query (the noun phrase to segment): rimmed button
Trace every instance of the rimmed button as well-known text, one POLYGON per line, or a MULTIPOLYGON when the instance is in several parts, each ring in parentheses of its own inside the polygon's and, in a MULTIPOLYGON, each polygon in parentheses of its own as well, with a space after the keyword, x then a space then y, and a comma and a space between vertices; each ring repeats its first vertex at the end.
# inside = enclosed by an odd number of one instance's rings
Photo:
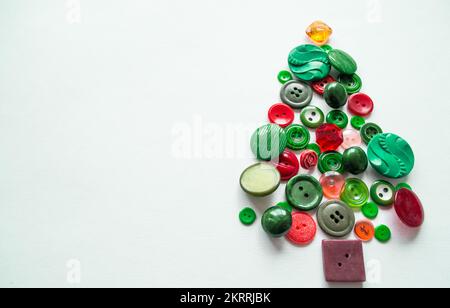
POLYGON ((369 190, 366 184, 362 180, 355 178, 346 179, 346 183, 341 193, 340 199, 353 208, 361 208, 369 199, 369 190))
POLYGON ((320 179, 320 183, 323 189, 324 196, 329 199, 339 199, 341 191, 345 184, 345 177, 341 174, 337 172, 333 171, 331 171, 323 174, 320 179))
POLYGON ((371 123, 367 123, 361 128, 360 132, 362 139, 367 146, 370 142, 375 136, 383 133, 383 131, 377 124, 371 123))
POLYGON ((385 225, 381 225, 375 228, 375 238, 379 241, 383 243, 385 243, 389 241, 391 239, 392 235, 391 230, 385 225))
POLYGON ((357 93, 361 90, 362 86, 362 81, 360 77, 356 74, 350 75, 340 74, 338 77, 338 82, 342 84, 346 89, 348 94, 352 94, 357 93))
POLYGON ((349 120, 348 121, 348 116, 343 112, 339 110, 334 110, 330 112, 329 112, 326 119, 327 121, 327 123, 334 124, 340 128, 343 129, 347 127, 349 120))
POLYGON ((334 171, 342 174, 344 172, 343 163, 343 157, 341 153, 334 151, 323 152, 319 157, 319 161, 318 166, 319 170, 321 173, 325 173, 330 171, 334 171))
POLYGON ((286 187, 286 197, 289 203, 295 208, 302 211, 307 211, 311 210, 315 208, 319 205, 323 198, 323 193, 322 188, 319 182, 313 177, 309 175, 300 175, 291 179, 288 183, 286 187))
POLYGON ((363 117, 357 116, 353 116, 351 119, 351 123, 352 127, 358 130, 360 130, 366 123, 365 119, 363 117))
POLYGON ((377 204, 373 202, 368 202, 362 206, 361 210, 364 216, 369 219, 374 219, 378 216, 379 210, 377 204))
POLYGON ((294 79, 293 78, 292 74, 289 71, 283 70, 284 71, 280 71, 277 77, 279 82, 283 84, 284 84, 294 79))
POLYGON ((321 80, 316 81, 311 84, 312 89, 318 94, 321 95, 323 95, 325 91, 325 88, 327 85, 336 81, 332 76, 327 76, 327 77, 321 80))
POLYGON ((372 185, 370 189, 370 192, 371 198, 376 204, 384 206, 389 206, 393 204, 394 204, 395 198, 395 193, 396 191, 394 186, 390 183, 386 181, 382 180, 376 180, 372 185))
POLYGON ((266 163, 259 163, 249 167, 245 169, 240 178, 240 184, 242 189, 249 194, 258 197, 262 197, 267 196, 271 194, 276 191, 279 186, 281 181, 281 177, 279 172, 273 165, 266 163))
POLYGON ((251 225, 255 222, 257 217, 255 211, 251 208, 244 208, 239 214, 239 218, 242 224, 247 225, 251 225))
POLYGON ((310 86, 305 83, 300 81, 293 80, 288 82, 282 87, 280 95, 282 101, 286 104, 295 109, 300 109, 305 107, 310 104, 313 97, 313 92, 310 86))
POLYGON ((306 245, 310 243, 314 240, 316 233, 317 229, 316 224, 314 220, 310 215, 306 213, 297 212, 292 214, 292 226, 289 232, 287 233, 286 238, 292 243, 296 245, 306 245))
POLYGON ((368 95, 362 93, 358 93, 351 95, 348 100, 348 111, 354 115, 361 116, 365 117, 370 115, 373 111, 374 108, 374 104, 372 100, 368 95))
POLYGON ((268 116, 271 123, 276 124, 284 128, 292 124, 294 120, 295 116, 295 114, 292 108, 285 104, 280 103, 274 105, 269 109, 268 116))
POLYGON ((355 225, 354 232, 357 238, 364 242, 368 242, 372 240, 373 239, 375 234, 375 230, 374 226, 371 222, 366 220, 361 220, 363 221, 358 221, 355 225))
POLYGON ((343 237, 351 233, 354 227, 355 223, 355 216, 353 210, 347 206, 344 202, 337 200, 331 200, 320 205, 317 213, 318 223, 321 229, 327 234, 334 237, 343 237))
POLYGON ((309 143, 310 139, 310 134, 308 130, 304 127, 300 125, 296 124, 293 124, 286 128, 287 146, 289 148, 293 150, 301 150, 306 148, 309 143))
POLYGON ((353 129, 347 129, 343 131, 343 142, 341 146, 345 149, 348 149, 353 147, 357 147, 361 146, 362 142, 362 140, 361 136, 359 132, 353 129))
POLYGON ((300 166, 299 161, 296 155, 296 154, 291 151, 287 150, 286 150, 280 155, 279 160, 275 165, 281 176, 281 180, 284 181, 291 179, 293 177, 298 174, 300 166))
POLYGON ((313 106, 308 106, 303 109, 300 115, 300 116, 301 121, 306 127, 315 129, 323 124, 325 119, 324 114, 320 108, 313 106))

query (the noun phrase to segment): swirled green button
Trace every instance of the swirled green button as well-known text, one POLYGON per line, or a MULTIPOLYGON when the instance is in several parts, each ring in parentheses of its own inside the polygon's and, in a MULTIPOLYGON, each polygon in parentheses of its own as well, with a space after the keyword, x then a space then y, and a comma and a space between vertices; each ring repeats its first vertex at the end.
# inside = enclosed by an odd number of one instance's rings
POLYGON ((330 152, 325 152, 321 154, 320 153, 318 165, 319 171, 323 174, 330 171, 334 171, 342 174, 344 172, 343 163, 343 157, 341 153, 333 151, 328 151, 330 152))
POLYGON ((304 108, 301 113, 300 116, 301 121, 306 127, 315 129, 316 128, 320 127, 324 122, 324 118, 325 118, 324 114, 320 108, 314 106, 310 106, 304 108))
POLYGON ((327 121, 327 123, 334 124, 340 128, 343 129, 347 127, 348 123, 349 122, 348 117, 343 111, 338 110, 334 110, 330 112, 329 112, 326 119, 327 121))
POLYGON ((254 196, 259 197, 264 197, 269 195, 276 191, 279 186, 281 182, 281 176, 279 172, 272 164, 264 163, 259 163, 249 167, 245 169, 240 178, 240 185, 243 190, 247 193, 254 196))
POLYGON ((347 91, 343 85, 337 82, 332 82, 334 83, 330 83, 325 87, 324 98, 327 104, 332 108, 337 109, 343 106, 347 103, 348 97, 347 91))
POLYGON ((360 133, 362 138, 366 145, 367 143, 367 146, 372 139, 375 136, 383 133, 382 129, 377 125, 373 123, 367 123, 360 129, 360 133))
POLYGON ((251 138, 251 147, 252 151, 259 160, 269 161, 274 159, 278 159, 281 153, 285 150, 287 145, 287 141, 286 132, 280 126, 273 124, 269 124, 257 129, 251 138))
POLYGON ((328 57, 327 53, 321 48, 313 45, 302 45, 298 47, 291 51, 288 58, 289 67, 292 72, 295 76, 301 80, 306 81, 311 81, 320 80, 328 76, 331 68, 328 57))
POLYGON ((253 209, 249 208, 246 208, 242 210, 239 215, 239 218, 242 224, 247 225, 251 225, 255 222, 257 217, 255 212, 253 209))
POLYGON ((379 210, 377 204, 376 204, 373 202, 368 202, 362 206, 361 210, 364 216, 369 219, 374 219, 378 216, 379 210))
POLYGON ((396 191, 394 186, 390 183, 386 181, 382 180, 379 180, 374 182, 370 189, 370 194, 372 199, 376 204, 384 206, 389 206, 393 204, 394 204, 395 198, 395 193, 396 191))
POLYGON ((293 124, 286 128, 287 143, 287 147, 293 150, 301 150, 306 148, 309 143, 310 139, 310 134, 308 130, 303 126, 297 124, 293 124))
POLYGON ((354 94, 360 92, 360 91, 362 87, 362 81, 360 77, 356 74, 351 75, 341 74, 338 77, 338 82, 342 84, 346 89, 348 94, 354 94))
POLYGON ((353 208, 361 208, 369 199, 369 190, 366 184, 362 180, 355 178, 346 179, 346 183, 340 197, 342 201, 343 201, 353 208))
POLYGON ((360 130, 366 123, 365 119, 363 117, 359 116, 353 116, 351 119, 351 123, 352 127, 358 130, 360 130))
POLYGON ((391 238, 392 234, 390 229, 385 225, 379 225, 375 230, 375 238, 379 241, 383 243, 384 243, 388 242, 391 238))
POLYGON ((357 65, 355 61, 350 55, 343 51, 338 49, 332 49, 328 54, 329 60, 331 64, 335 69, 341 73, 348 75, 353 75, 357 70, 357 65))
POLYGON ((317 153, 318 156, 320 156, 321 152, 320 146, 318 144, 314 143, 310 144, 307 147, 308 150, 311 150, 317 153))
POLYGON ((288 202, 295 208, 302 211, 308 211, 313 209, 317 207, 321 202, 323 198, 323 191, 321 186, 319 182, 313 177, 309 175, 300 175, 291 179, 288 183, 286 187, 286 197, 288 202))
POLYGON ((368 155, 371 166, 380 174, 388 178, 398 179, 406 176, 410 174, 414 167, 415 161, 415 156, 409 144, 402 138, 394 134, 387 133, 389 134, 379 134, 375 136, 369 144, 368 149, 368 155))
POLYGON ((333 47, 329 45, 324 45, 320 47, 328 54, 332 49, 333 51, 333 47))
POLYGON ((352 148, 346 149, 343 155, 343 164, 344 170, 352 174, 357 175, 362 173, 366 171, 368 167, 368 160, 367 156, 365 152, 362 148, 358 147, 350 147, 352 148))
POLYGON ((284 71, 279 72, 278 77, 278 81, 282 84, 284 84, 292 80, 293 80, 293 78, 292 74, 288 71, 282 70, 284 71))

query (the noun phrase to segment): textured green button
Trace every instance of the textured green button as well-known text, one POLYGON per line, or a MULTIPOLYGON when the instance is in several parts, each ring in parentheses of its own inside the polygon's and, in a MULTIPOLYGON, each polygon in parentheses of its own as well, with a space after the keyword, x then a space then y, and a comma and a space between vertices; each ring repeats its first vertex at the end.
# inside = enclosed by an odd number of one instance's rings
POLYGON ((340 128, 343 129, 347 127, 349 120, 348 121, 348 116, 343 112, 339 110, 334 110, 330 112, 329 112, 326 119, 327 121, 327 123, 334 124, 340 128))
POLYGON ((327 54, 332 50, 334 50, 332 49, 334 48, 329 45, 323 45, 325 46, 321 46, 321 47, 327 54))
POLYGON ((338 82, 342 84, 346 89, 348 94, 354 94, 360 92, 360 91, 362 87, 362 81, 360 77, 356 74, 350 75, 340 74, 338 77, 338 82))
POLYGON ((239 215, 239 218, 242 224, 247 225, 251 225, 255 222, 257 217, 255 212, 253 209, 249 208, 246 208, 242 210, 239 215))
POLYGON ((368 167, 368 159, 366 154, 362 148, 358 147, 353 147, 346 150, 343 155, 343 166, 345 171, 350 173, 356 175, 360 174, 366 171, 368 167))
POLYGON ((319 171, 323 174, 330 171, 334 171, 342 174, 344 172, 343 163, 342 159, 343 159, 342 155, 338 152, 332 151, 328 151, 330 152, 325 152, 320 155, 318 165, 319 171))
POLYGON ((345 186, 341 193, 341 200, 348 204, 351 208, 361 208, 369 199, 369 190, 366 184, 362 180, 355 178, 351 178, 346 180, 345 186))
POLYGON ((372 139, 375 136, 383 133, 382 129, 377 125, 373 123, 366 123, 360 130, 361 136, 364 142, 367 146, 372 139))
POLYGON ((411 191, 413 191, 412 187, 407 183, 400 183, 396 186, 395 190, 398 191, 403 188, 407 189, 411 191))
POLYGON ((286 210, 291 213, 293 212, 293 207, 287 202, 281 202, 276 205, 276 206, 280 207, 286 210))
POLYGON ((258 163, 247 168, 242 174, 240 180, 240 184, 243 190, 249 194, 258 197, 263 197, 271 194, 276 191, 279 186, 281 181, 281 177, 279 172, 272 164, 264 163, 258 163))
POLYGON ((324 98, 327 104, 332 108, 337 109, 343 106, 347 103, 348 97, 347 91, 343 85, 337 82, 334 82, 329 84, 325 87, 324 98))
POLYGON ((320 80, 326 77, 329 73, 331 68, 327 54, 324 50, 319 47, 312 45, 302 45, 292 50, 290 54, 289 53, 288 61, 290 69, 299 79, 306 81, 311 81, 320 80))
POLYGON ((306 127, 315 129, 316 128, 320 127, 324 122, 324 114, 320 108, 313 106, 308 106, 310 107, 305 107, 302 111, 300 117, 301 121, 306 127))
POLYGON ((379 241, 383 243, 384 243, 388 242, 391 238, 392 234, 391 235, 391 230, 385 225, 379 225, 375 230, 375 238, 379 241))
POLYGON ((295 208, 299 210, 306 211, 312 210, 318 206, 321 202, 323 198, 323 191, 321 186, 319 182, 313 177, 309 175, 301 175, 293 178, 289 181, 286 187, 286 197, 289 203, 295 208))
POLYGON ((292 80, 293 80, 293 78, 292 74, 288 71, 282 70, 278 75, 278 79, 280 83, 284 84, 292 80))
POLYGON ((351 233, 355 224, 355 216, 353 210, 349 208, 346 204, 338 200, 331 200, 322 204, 321 204, 317 212, 317 217, 318 223, 321 229, 327 234, 334 237, 343 237, 351 233))
POLYGON ((377 204, 376 204, 373 202, 369 202, 365 204, 364 204, 361 209, 364 216, 369 219, 374 219, 378 216, 379 210, 377 204))
POLYGON ((321 152, 320 146, 318 144, 314 143, 310 144, 307 147, 308 150, 311 150, 317 153, 318 156, 320 156, 321 152))
POLYGON ((271 236, 276 238, 284 236, 290 229, 292 225, 292 217, 291 213, 280 207, 271 207, 264 213, 261 221, 263 229, 271 236))
POLYGON ((293 124, 286 128, 287 143, 287 147, 293 150, 301 150, 306 148, 309 143, 310 139, 310 134, 307 128, 297 124, 293 124))
POLYGON ((371 166, 380 174, 386 177, 396 179, 404 177, 410 174, 414 167, 415 159, 414 154, 409 144, 402 138, 394 134, 379 134, 374 137, 370 143, 368 149, 368 155, 371 166))
POLYGON ((268 124, 256 130, 251 139, 251 148, 257 159, 262 160, 269 161, 274 159, 278 159, 281 153, 286 149, 287 143, 287 139, 285 131, 279 126, 274 124, 268 124))
POLYGON ((360 130, 366 123, 365 119, 363 117, 359 116, 353 116, 351 120, 351 123, 352 127, 358 130, 360 130))
POLYGON ((386 181, 382 180, 377 180, 379 181, 375 181, 371 187, 370 192, 371 197, 374 202, 379 205, 385 206, 389 206, 393 204, 395 200, 395 187, 390 183, 386 181))
POLYGON ((357 70, 357 65, 355 61, 350 55, 345 52, 341 50, 336 49, 332 49, 334 50, 329 51, 328 55, 330 63, 335 69, 341 73, 348 75, 353 75, 357 70))

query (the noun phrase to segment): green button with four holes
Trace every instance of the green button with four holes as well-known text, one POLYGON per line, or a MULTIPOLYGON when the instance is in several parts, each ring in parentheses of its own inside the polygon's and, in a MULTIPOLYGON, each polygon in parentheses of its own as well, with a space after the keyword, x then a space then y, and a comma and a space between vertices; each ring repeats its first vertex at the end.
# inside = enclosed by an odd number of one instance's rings
POLYGON ((314 106, 310 106, 304 108, 301 113, 300 116, 301 121, 306 127, 315 129, 322 125, 324 122, 324 114, 320 108, 314 106))
POLYGON ((389 206, 393 204, 395 200, 395 194, 396 190, 394 186, 390 183, 386 181, 382 180, 377 180, 379 181, 375 181, 371 187, 370 192, 371 197, 374 202, 379 205, 384 206, 389 206))
POLYGON ((332 124, 334 124, 340 128, 343 129, 347 127, 349 120, 348 121, 348 116, 343 111, 339 110, 334 110, 330 112, 329 112, 326 119, 327 123, 332 124))
POLYGON ((366 123, 365 119, 363 117, 359 116, 353 116, 351 120, 351 123, 352 127, 358 130, 360 130, 366 123))
POLYGON ((330 171, 334 171, 342 174, 344 172, 343 163, 343 156, 341 153, 334 151, 328 151, 330 152, 326 152, 322 153, 319 157, 318 166, 320 172, 324 174, 325 173, 330 171))
POLYGON ((255 211, 251 208, 246 208, 242 210, 239 215, 239 218, 242 224, 247 225, 251 225, 255 222, 257 217, 255 211))
POLYGON ((286 128, 285 133, 286 131, 287 141, 287 147, 293 150, 301 150, 306 148, 309 143, 310 139, 310 134, 308 129, 301 125, 295 124, 293 124, 286 128))
POLYGON ((351 178, 347 179, 344 187, 342 191, 340 196, 341 200, 353 208, 361 208, 365 204, 366 204, 369 199, 369 190, 366 184, 361 180, 357 178, 351 178))
POLYGON ((361 210, 364 216, 369 219, 374 219, 378 216, 379 210, 377 204, 376 204, 373 202, 368 202, 362 206, 361 210))

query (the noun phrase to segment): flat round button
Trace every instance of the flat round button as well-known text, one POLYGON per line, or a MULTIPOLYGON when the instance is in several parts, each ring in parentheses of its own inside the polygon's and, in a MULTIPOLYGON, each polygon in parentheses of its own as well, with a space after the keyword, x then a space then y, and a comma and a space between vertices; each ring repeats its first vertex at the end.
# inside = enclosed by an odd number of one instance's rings
POLYGON ((376 204, 373 202, 368 202, 362 206, 362 209, 361 209, 364 216, 369 219, 374 219, 378 216, 379 210, 377 204, 376 204))
POLYGON ((347 127, 349 120, 348 121, 348 116, 343 112, 339 110, 334 110, 330 112, 329 112, 326 119, 327 121, 327 123, 334 124, 340 128, 343 129, 347 127))
POLYGON ((292 225, 292 217, 291 213, 284 209, 280 207, 271 207, 264 213, 261 221, 264 231, 271 236, 277 238, 282 237, 287 234, 290 229, 292 225))
POLYGON ((359 132, 356 131, 352 129, 347 129, 343 131, 343 136, 344 140, 341 146, 345 149, 348 149, 353 147, 357 147, 361 146, 362 142, 362 139, 359 133, 359 132))
POLYGON ((252 151, 259 160, 269 161, 274 159, 278 159, 280 155, 285 149, 287 145, 287 140, 286 133, 283 128, 277 125, 273 124, 269 124, 257 129, 251 138, 251 147, 252 151))
POLYGON ((362 86, 362 81, 360 77, 356 74, 350 75, 340 74, 338 77, 338 82, 342 84, 346 89, 348 94, 352 94, 357 93, 361 90, 362 86))
POLYGON ((403 188, 405 188, 412 191, 413 190, 411 186, 407 183, 399 183, 395 188, 395 190, 396 192, 403 188))
POLYGON ((372 200, 377 204, 383 206, 389 206, 393 204, 394 204, 395 198, 395 193, 396 191, 394 186, 390 183, 386 181, 382 180, 378 180, 373 183, 370 189, 370 195, 372 200))
POLYGON ((296 245, 306 245, 310 243, 314 240, 316 233, 317 229, 316 224, 313 218, 309 214, 300 212, 292 213, 292 226, 289 232, 287 233, 286 238, 292 243, 296 245))
POLYGON ((375 170, 380 174, 386 177, 396 179, 404 177, 410 174, 414 167, 415 161, 414 154, 409 144, 405 140, 398 136, 393 134, 378 134, 373 138, 368 147, 368 155, 370 163, 375 170))
POLYGON ((416 194, 410 190, 404 188, 399 190, 396 194, 394 207, 397 214, 401 221, 408 226, 414 228, 420 227, 424 221, 424 216, 425 216, 422 204, 420 200, 416 194))
POLYGON ((286 128, 287 143, 287 147, 293 150, 301 150, 306 148, 309 143, 310 139, 310 134, 308 130, 304 127, 300 125, 296 124, 293 124, 286 128))
POLYGON ((355 223, 355 216, 353 210, 344 203, 338 200, 331 200, 326 202, 319 206, 317 214, 318 223, 321 229, 327 234, 334 237, 343 237, 351 233, 354 227, 355 223))
POLYGON ((375 238, 379 241, 383 243, 384 243, 388 242, 391 238, 392 234, 391 235, 391 230, 385 225, 379 225, 375 230, 375 238))
POLYGON ((287 202, 281 202, 276 205, 276 206, 280 207, 284 209, 290 213, 294 212, 293 211, 293 207, 287 202))
POLYGON ((247 225, 251 225, 255 222, 257 217, 255 212, 253 209, 249 208, 246 208, 242 210, 239 215, 239 218, 242 224, 247 225))
POLYGON ((342 191, 340 196, 341 200, 353 208, 361 208, 369 199, 369 190, 366 184, 362 180, 355 178, 346 179, 346 183, 342 191))
POLYGON ((351 123, 352 127, 358 130, 360 130, 366 123, 365 119, 363 117, 357 116, 353 116, 351 120, 351 123))
POLYGON ((240 178, 240 184, 243 190, 249 194, 258 197, 262 197, 267 196, 271 194, 276 191, 280 184, 281 178, 280 174, 276 168, 270 164, 264 163, 258 163, 246 169, 242 174, 240 178))
POLYGON ((283 70, 278 75, 278 81, 282 84, 284 84, 294 79, 292 75, 289 71, 283 70))
POLYGON ((318 155, 315 151, 311 150, 306 150, 302 152, 300 156, 300 164, 302 168, 308 170, 313 168, 317 166, 318 162, 318 155))
POLYGON ((319 47, 312 45, 308 44, 299 46, 290 52, 288 59, 289 67, 293 74, 301 80, 307 81, 311 81, 320 80, 324 78, 329 74, 331 67, 329 62, 328 55, 324 50, 319 47))
POLYGON ((311 84, 312 88, 317 94, 322 95, 324 94, 325 90, 325 88, 327 85, 336 81, 332 76, 327 76, 327 77, 321 80, 316 81, 311 84))
POLYGON ((307 175, 300 175, 291 179, 288 183, 286 187, 286 193, 287 201, 295 208, 302 211, 307 211, 311 210, 315 208, 319 205, 323 198, 323 193, 322 188, 320 184, 314 177, 307 175))
POLYGON ((364 150, 359 147, 353 147, 345 150, 342 161, 343 163, 344 170, 354 175, 360 174, 366 171, 368 167, 368 159, 366 154, 364 150))
POLYGON ((343 142, 343 134, 340 128, 333 124, 322 124, 316 131, 316 142, 320 147, 322 152, 331 151, 336 151, 343 142))
POLYGON ((295 116, 295 114, 292 108, 285 104, 280 103, 274 105, 269 109, 268 116, 271 123, 276 124, 283 128, 284 128, 292 124, 294 120, 295 116))
POLYGON ((310 104, 313 97, 313 92, 310 86, 305 83, 300 81, 293 80, 286 83, 282 88, 280 94, 281 100, 286 104, 295 109, 300 109, 305 107, 310 104))
POLYGON ((303 109, 300 115, 301 122, 306 126, 306 127, 315 129, 316 128, 320 126, 324 123, 324 114, 320 108, 313 106, 308 106, 303 109))
POLYGON ((331 64, 335 69, 341 73, 348 75, 353 75, 357 70, 357 65, 354 59, 347 53, 341 50, 336 49, 332 49, 328 54, 329 60, 331 64))
POLYGON ((320 179, 320 183, 322 187, 324 196, 329 199, 339 199, 341 191, 345 184, 345 177, 341 174, 337 172, 331 171, 323 174, 320 179))
POLYGON ((343 106, 347 103, 348 95, 346 90, 344 86, 338 82, 334 82, 329 84, 325 87, 324 98, 327 104, 332 108, 337 109, 343 106))
POLYGON ((371 241, 374 237, 375 233, 375 229, 373 224, 369 221, 364 220, 356 223, 354 231, 357 238, 364 242, 368 242, 371 241))
POLYGON ((279 161, 275 163, 275 165, 281 176, 281 180, 284 181, 291 179, 293 177, 298 174, 299 170, 300 167, 298 158, 297 158, 296 154, 288 150, 286 150, 279 156, 279 161))
POLYGON ((372 139, 374 137, 379 134, 382 134, 383 132, 381 128, 377 125, 373 123, 367 123, 361 128, 360 132, 362 139, 364 142, 364 143, 368 145, 372 139))
POLYGON ((354 115, 361 116, 365 117, 370 115, 373 111, 374 108, 374 104, 372 100, 368 95, 362 93, 358 93, 351 95, 348 100, 348 111, 354 115))
POLYGON ((309 144, 307 147, 308 150, 312 150, 315 151, 319 156, 321 153, 321 151, 320 146, 315 143, 311 143, 313 144, 309 144))
POLYGON ((319 157, 319 161, 318 166, 319 170, 321 173, 325 173, 330 171, 334 171, 342 174, 344 171, 342 159, 343 159, 342 155, 338 152, 332 151, 322 153, 319 157))

